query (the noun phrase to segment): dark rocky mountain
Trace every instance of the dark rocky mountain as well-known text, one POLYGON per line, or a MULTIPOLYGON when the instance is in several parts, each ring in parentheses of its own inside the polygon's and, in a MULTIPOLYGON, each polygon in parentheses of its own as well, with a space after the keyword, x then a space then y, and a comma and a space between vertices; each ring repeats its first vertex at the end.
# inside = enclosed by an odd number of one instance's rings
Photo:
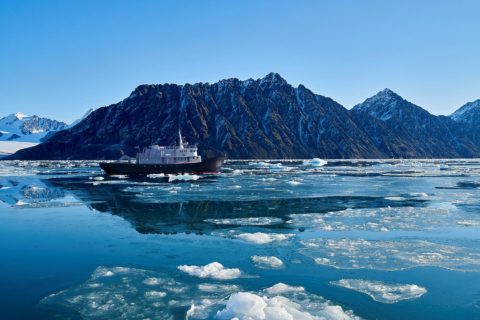
POLYGON ((156 143, 164 145, 174 143, 180 129, 188 141, 198 143, 201 150, 209 152, 226 152, 230 158, 391 158, 480 157, 480 146, 462 123, 450 117, 436 116, 409 102, 387 89, 349 110, 329 98, 315 94, 303 86, 293 87, 275 72, 261 79, 241 81, 237 79, 226 79, 213 84, 203 83, 181 85, 171 84, 139 86, 123 101, 94 111, 74 126, 56 133, 43 143, 32 148, 21 150, 10 157, 17 159, 115 159, 124 154, 134 155, 136 146, 146 146, 156 143))
POLYGON ((436 116, 416 105, 404 99, 389 89, 385 89, 374 96, 355 106, 351 111, 356 121, 368 134, 382 153, 394 158, 439 158, 474 157, 480 155, 480 144, 476 143, 462 125, 445 116, 436 116))

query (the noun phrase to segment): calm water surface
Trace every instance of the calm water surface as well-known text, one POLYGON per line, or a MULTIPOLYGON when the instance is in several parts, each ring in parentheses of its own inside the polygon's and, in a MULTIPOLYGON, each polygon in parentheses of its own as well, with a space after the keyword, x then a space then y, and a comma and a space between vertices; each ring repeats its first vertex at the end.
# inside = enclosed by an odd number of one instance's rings
POLYGON ((89 161, 32 162, 0 162, 0 319, 228 319, 233 317, 279 319, 349 319, 480 319, 480 160, 412 161, 360 161, 332 161, 322 166, 307 162, 228 162, 219 175, 166 177, 156 175, 144 177, 104 176, 97 163, 89 161))

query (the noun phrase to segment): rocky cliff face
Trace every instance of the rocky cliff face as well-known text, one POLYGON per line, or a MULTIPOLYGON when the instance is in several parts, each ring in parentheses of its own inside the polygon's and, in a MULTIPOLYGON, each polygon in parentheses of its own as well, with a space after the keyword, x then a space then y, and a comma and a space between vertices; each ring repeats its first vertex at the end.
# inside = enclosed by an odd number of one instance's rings
POLYGON ((349 111, 331 99, 315 94, 303 86, 293 87, 277 74, 272 73, 261 79, 241 81, 237 79, 226 79, 213 84, 204 83, 180 85, 171 84, 138 86, 124 101, 93 111, 79 123, 55 134, 47 141, 35 147, 19 151, 11 158, 22 159, 115 159, 124 154, 134 155, 136 146, 146 146, 156 143, 164 145, 174 143, 180 129, 188 142, 197 143, 204 152, 226 152, 230 158, 383 158, 476 157, 480 156, 479 144, 465 130, 462 124, 448 117, 437 117, 388 90, 383 91, 349 111))

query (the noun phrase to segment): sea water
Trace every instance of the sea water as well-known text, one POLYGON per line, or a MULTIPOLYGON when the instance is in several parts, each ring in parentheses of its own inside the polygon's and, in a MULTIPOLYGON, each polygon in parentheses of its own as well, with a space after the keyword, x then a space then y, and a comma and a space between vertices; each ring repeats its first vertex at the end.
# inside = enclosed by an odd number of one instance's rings
POLYGON ((0 319, 232 319, 458 319, 480 319, 480 160, 404 160, 256 161, 228 161, 218 175, 152 175, 137 177, 104 175, 95 161, 0 161, 0 319))

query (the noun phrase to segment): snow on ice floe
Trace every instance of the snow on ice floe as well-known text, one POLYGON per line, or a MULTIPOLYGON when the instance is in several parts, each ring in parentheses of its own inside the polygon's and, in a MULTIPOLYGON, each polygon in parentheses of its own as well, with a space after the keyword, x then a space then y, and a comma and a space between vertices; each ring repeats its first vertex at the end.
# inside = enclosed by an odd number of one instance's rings
POLYGON ((183 265, 176 267, 181 271, 193 276, 201 278, 210 278, 220 280, 229 280, 238 278, 242 275, 242 271, 237 268, 228 268, 224 267, 221 263, 215 262, 203 266, 187 265, 183 265))
POLYGON ((349 239, 345 238, 335 239, 320 238, 301 241, 304 248, 299 249, 300 253, 312 258, 318 264, 343 269, 366 269, 394 271, 417 267, 439 267, 447 269, 462 271, 480 271, 480 252, 474 249, 478 244, 467 246, 460 246, 443 244, 422 240, 379 240, 349 239))
POLYGON ((282 260, 274 256, 261 256, 253 255, 255 256, 251 256, 251 259, 254 263, 257 268, 266 269, 277 269, 281 268, 285 265, 284 264, 282 260))
POLYGON ((219 225, 229 225, 250 226, 262 226, 278 224, 284 223, 282 219, 274 217, 247 217, 245 218, 236 218, 214 219, 209 219, 203 220, 206 222, 219 225))
POLYGON ((332 284, 369 295, 372 299, 378 302, 390 304, 405 300, 419 298, 427 292, 426 288, 413 284, 390 284, 379 281, 375 281, 359 279, 343 279, 331 282, 332 284))
POLYGON ((245 292, 232 293, 226 302, 224 309, 218 311, 216 314, 217 319, 259 320, 261 319, 266 320, 293 319, 298 320, 336 320, 359 319, 352 311, 344 310, 341 306, 335 305, 321 297, 308 293, 301 287, 291 287, 281 283, 257 293, 245 292))
POLYGON ((295 228, 305 228, 314 230, 331 231, 350 231, 354 230, 377 231, 387 232, 393 230, 423 230, 441 226, 450 226, 455 224, 452 216, 462 217, 460 213, 455 206, 449 206, 389 207, 381 208, 349 209, 324 213, 291 214, 288 223, 295 228))
POLYGON ((295 236, 292 234, 270 233, 256 232, 254 233, 243 233, 236 235, 236 238, 240 239, 244 241, 256 244, 268 244, 274 242, 280 242, 285 241, 295 236))

